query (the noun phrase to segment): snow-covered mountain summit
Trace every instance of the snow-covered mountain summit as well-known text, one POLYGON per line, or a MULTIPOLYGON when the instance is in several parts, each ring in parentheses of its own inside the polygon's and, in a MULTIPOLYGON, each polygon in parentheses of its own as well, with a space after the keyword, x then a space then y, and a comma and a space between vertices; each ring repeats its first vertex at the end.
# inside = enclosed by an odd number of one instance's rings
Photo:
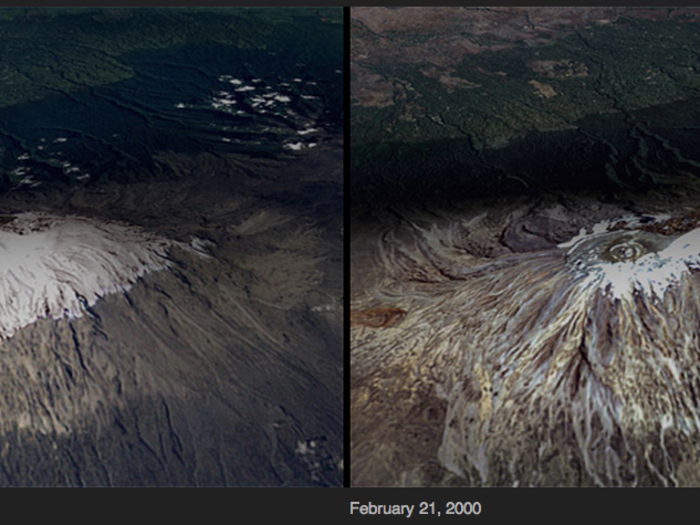
POLYGON ((68 316, 79 317, 102 296, 126 289, 145 273, 167 267, 166 251, 172 242, 124 224, 74 216, 60 216, 37 213, 22 213, 0 226, 0 338, 5 339, 11 336, 19 329, 47 316, 56 319, 68 316))

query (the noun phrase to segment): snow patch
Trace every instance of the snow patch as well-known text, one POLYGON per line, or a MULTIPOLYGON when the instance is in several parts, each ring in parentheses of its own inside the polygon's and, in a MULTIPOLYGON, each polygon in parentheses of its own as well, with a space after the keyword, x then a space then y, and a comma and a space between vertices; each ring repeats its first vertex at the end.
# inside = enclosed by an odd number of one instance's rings
POLYGON ((81 317, 100 298, 108 294, 126 291, 139 278, 148 272, 162 270, 168 266, 166 252, 173 242, 124 224, 72 216, 64 217, 35 213, 21 213, 0 228, 0 339, 7 339, 20 329, 44 318, 56 319, 81 317))
POLYGON ((570 241, 560 244, 559 248, 570 248, 566 256, 571 256, 576 252, 584 254, 575 266, 576 273, 582 277, 586 287, 598 287, 607 295, 615 299, 631 300, 634 293, 641 293, 654 300, 662 299, 669 288, 678 286, 684 276, 689 276, 691 270, 700 270, 700 229, 692 230, 675 238, 657 236, 658 247, 632 260, 612 261, 602 260, 596 256, 585 257, 585 250, 597 242, 609 243, 614 246, 612 236, 620 235, 619 247, 632 251, 639 243, 630 235, 635 235, 634 230, 611 231, 611 227, 624 221, 625 227, 636 227, 641 224, 670 219, 669 215, 626 217, 614 220, 603 221, 590 228, 588 232, 584 229, 570 241))

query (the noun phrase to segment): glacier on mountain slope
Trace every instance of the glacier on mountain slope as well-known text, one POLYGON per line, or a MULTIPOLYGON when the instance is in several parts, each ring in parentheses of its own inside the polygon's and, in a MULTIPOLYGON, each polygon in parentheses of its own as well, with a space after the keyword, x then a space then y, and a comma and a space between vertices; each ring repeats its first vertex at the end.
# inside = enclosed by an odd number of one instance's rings
POLYGON ((176 243, 124 224, 74 216, 60 216, 37 213, 20 213, 9 222, 0 226, 0 339, 8 339, 18 330, 43 318, 81 317, 103 295, 127 290, 140 277, 149 272, 163 269, 168 266, 167 249, 176 243))

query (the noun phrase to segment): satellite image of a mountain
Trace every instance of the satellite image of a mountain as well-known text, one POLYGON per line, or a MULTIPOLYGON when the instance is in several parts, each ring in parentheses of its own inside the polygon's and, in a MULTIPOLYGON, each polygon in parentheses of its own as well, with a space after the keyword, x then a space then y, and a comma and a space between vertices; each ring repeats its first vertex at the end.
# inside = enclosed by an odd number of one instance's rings
POLYGON ((0 434, 0 486, 340 486, 343 480, 342 329, 343 73, 342 8, 119 9, 0 9, 0 434))
POLYGON ((696 486, 700 484, 700 36, 700 9, 646 8, 368 7, 351 9, 351 368, 351 484, 358 486, 696 486))

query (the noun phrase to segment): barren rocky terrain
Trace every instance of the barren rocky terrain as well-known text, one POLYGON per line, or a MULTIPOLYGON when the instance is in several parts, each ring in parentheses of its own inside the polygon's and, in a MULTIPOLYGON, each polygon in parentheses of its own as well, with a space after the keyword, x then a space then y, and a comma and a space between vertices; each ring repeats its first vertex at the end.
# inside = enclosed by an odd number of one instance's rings
POLYGON ((192 160, 190 178, 181 181, 108 186, 59 194, 5 195, 0 206, 8 213, 36 211, 127 223, 183 244, 168 251, 169 268, 144 275, 127 291, 107 294, 79 318, 39 319, 0 344, 1 424, 5 442, 0 461, 0 485, 336 485, 342 483, 342 396, 341 269, 342 240, 340 218, 329 218, 326 210, 341 198, 341 171, 323 168, 333 150, 325 150, 289 168, 280 177, 273 171, 263 179, 275 189, 260 193, 261 180, 234 176, 228 163, 205 158, 192 160), (194 237, 204 242, 197 251, 186 248, 194 237), (313 188, 314 199, 303 196, 313 188))

